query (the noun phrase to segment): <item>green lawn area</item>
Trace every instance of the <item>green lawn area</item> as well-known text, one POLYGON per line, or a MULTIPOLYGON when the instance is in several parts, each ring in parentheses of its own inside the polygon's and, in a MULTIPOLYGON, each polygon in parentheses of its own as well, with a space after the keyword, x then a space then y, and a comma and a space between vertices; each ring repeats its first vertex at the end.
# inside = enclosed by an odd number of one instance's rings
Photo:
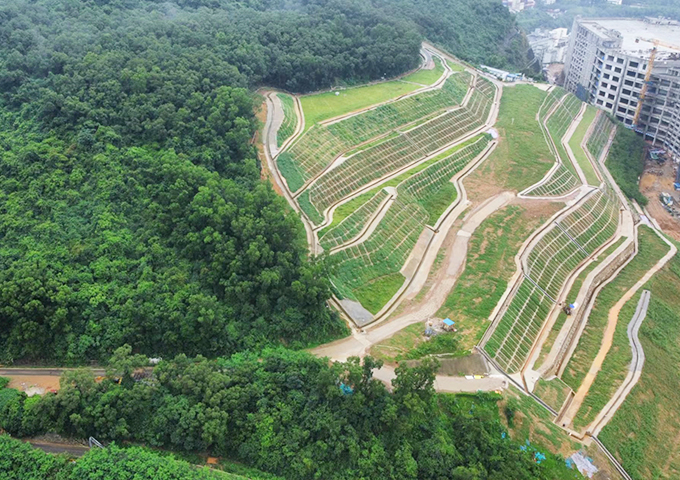
MULTIPOLYGON (((628 367, 633 358, 627 334, 627 326, 632 319, 642 290, 639 290, 634 297, 629 300, 621 310, 615 332, 611 349, 608 353, 597 376, 574 419, 574 426, 579 429, 591 423, 623 382, 628 371, 628 367)), ((653 255, 656 262, 668 252, 668 246, 658 238, 649 237, 644 248, 653 255)))
POLYGON ((444 68, 441 61, 438 57, 432 57, 436 67, 430 70, 421 69, 414 73, 402 78, 403 81, 416 83, 427 86, 434 84, 441 77, 444 72, 444 68))
POLYGON ((619 460, 634 479, 680 479, 680 417, 678 410, 680 402, 680 326, 680 258, 676 256, 644 286, 651 292, 650 304, 645 321, 641 325, 639 335, 646 358, 641 378, 607 426, 602 431, 599 437, 619 460))
MULTIPOLYGON (((566 298, 567 302, 571 303, 575 302, 584 280, 590 273, 594 269, 611 254, 625 241, 626 237, 622 237, 602 253, 581 272, 574 281, 566 298)), ((542 347, 541 353, 536 364, 537 366, 541 365, 549 353, 556 338, 567 319, 567 315, 561 311, 558 315, 549 335, 542 347)))
POLYGON ((465 69, 465 67, 463 65, 447 60, 447 65, 451 68, 453 72, 457 72, 464 71, 465 69))
POLYGON ((447 208, 454 202, 457 196, 457 190, 454 184, 449 182, 442 186, 439 191, 421 202, 422 207, 429 213, 429 224, 434 225, 447 208))
POLYGON ((583 117, 569 142, 570 147, 586 177, 588 184, 596 186, 600 184, 599 180, 592 164, 588 159, 585 153, 581 147, 581 143, 588 129, 594 120, 597 112, 595 107, 588 105, 583 117))
POLYGON ((423 87, 418 85, 395 80, 376 84, 350 88, 336 92, 328 92, 300 97, 305 120, 305 130, 309 129, 315 123, 342 115, 386 101, 423 87))
POLYGON ((373 314, 377 314, 380 310, 397 292, 404 282, 405 278, 401 273, 397 272, 392 274, 383 276, 363 285, 360 289, 356 289, 352 292, 363 307, 373 314))
POLYGON ((508 189, 520 191, 539 181, 553 165, 555 161, 538 122, 535 117, 546 95, 544 91, 530 85, 518 85, 503 89, 498 120, 496 126, 502 138, 499 144, 488 160, 478 170, 478 176, 488 178, 490 182, 508 189))
MULTIPOLYGON (((587 324, 576 348, 561 378, 575 391, 578 390, 596 355, 600 348, 608 318, 608 312, 622 296, 631 287, 668 251, 668 246, 648 227, 642 225, 639 229, 639 252, 629 264, 618 274, 616 278, 602 289, 596 299, 589 316, 587 324)), ((623 322, 631 321, 622 318, 623 322)))
POLYGON ((277 95, 282 104, 284 115, 284 119, 277 133, 277 145, 280 147, 293 133, 297 125, 297 115, 295 114, 294 99, 290 95, 279 93, 277 95))
POLYGON ((455 321, 460 339, 459 349, 467 351, 478 342, 489 324, 488 318, 507 287, 507 283, 515 271, 514 257, 522 243, 532 231, 545 221, 544 215, 538 215, 521 206, 511 205, 498 211, 482 222, 470 239, 465 269, 459 278, 444 304, 437 314, 440 318, 449 317, 455 321))

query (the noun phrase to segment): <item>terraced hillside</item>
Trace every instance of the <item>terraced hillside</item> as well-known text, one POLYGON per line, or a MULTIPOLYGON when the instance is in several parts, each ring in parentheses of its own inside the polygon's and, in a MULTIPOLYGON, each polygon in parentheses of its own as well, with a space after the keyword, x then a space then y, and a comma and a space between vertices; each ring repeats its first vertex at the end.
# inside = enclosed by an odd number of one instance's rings
POLYGON ((581 182, 575 169, 563 145, 562 140, 570 126, 578 114, 582 104, 580 100, 572 94, 567 94, 562 88, 554 88, 546 98, 539 114, 539 120, 541 124, 549 146, 555 158, 555 166, 540 183, 525 190, 523 194, 530 197, 558 197, 569 193, 579 186, 581 182))
MULTIPOLYGON (((426 243, 426 226, 436 224, 439 217, 457 200, 458 192, 451 180, 484 152, 492 140, 490 136, 479 136, 485 129, 497 91, 493 83, 474 72, 460 68, 452 69, 453 64, 435 56, 443 74, 434 85, 365 110, 315 124, 277 157, 277 165, 300 209, 315 228, 313 235, 318 238, 318 246, 332 256, 335 267, 331 279, 337 299, 358 303, 373 316, 400 290, 412 272, 405 272, 407 262, 413 267, 422 251, 414 254, 415 245, 426 243), (343 210, 340 221, 334 222, 335 210, 343 210), (344 204, 353 206, 348 212, 344 204)), ((432 77, 437 70, 426 74, 432 77)))
POLYGON ((484 347, 502 368, 511 372, 518 372, 526 360, 539 332, 549 313, 558 301, 559 293, 569 275, 615 234, 619 219, 619 204, 616 196, 608 188, 596 189, 574 208, 554 221, 528 250, 523 261, 522 277, 510 302, 500 318, 496 327, 484 347))

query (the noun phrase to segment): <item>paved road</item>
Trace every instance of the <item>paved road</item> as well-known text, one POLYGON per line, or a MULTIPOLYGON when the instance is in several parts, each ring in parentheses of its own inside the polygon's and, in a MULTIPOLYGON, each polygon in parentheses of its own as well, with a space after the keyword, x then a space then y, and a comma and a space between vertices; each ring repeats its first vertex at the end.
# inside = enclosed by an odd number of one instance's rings
POLYGON ((42 450, 47 453, 54 454, 67 454, 73 457, 81 457, 90 450, 87 446, 68 444, 64 444, 40 441, 29 440, 26 442, 34 447, 42 450))
POLYGON ((641 295, 634 315, 628 326, 627 332, 632 354, 632 358, 628 373, 623 383, 616 392, 612 398, 593 421, 591 429, 593 436, 597 436, 602 429, 609 421, 621 405, 627 396, 640 379, 645 360, 645 356, 643 348, 638 336, 640 327, 646 316, 651 293, 646 289, 641 295))

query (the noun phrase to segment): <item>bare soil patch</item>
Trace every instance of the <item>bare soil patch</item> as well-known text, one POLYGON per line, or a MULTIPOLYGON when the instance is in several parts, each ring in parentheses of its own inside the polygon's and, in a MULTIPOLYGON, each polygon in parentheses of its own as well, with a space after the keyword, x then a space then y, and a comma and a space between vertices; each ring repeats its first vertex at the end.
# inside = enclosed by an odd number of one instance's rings
POLYGON ((34 394, 41 395, 51 390, 59 390, 59 383, 60 377, 58 376, 16 375, 18 376, 4 375, 5 377, 10 378, 9 388, 13 388, 25 392, 30 396, 34 394))
POLYGON ((675 168, 672 161, 666 161, 664 165, 659 165, 654 161, 648 161, 645 166, 645 169, 640 181, 640 190, 649 200, 647 207, 648 211, 657 221, 665 233, 669 234, 675 241, 680 241, 680 219, 672 217, 663 207, 659 199, 659 195, 663 192, 671 194, 676 201, 676 205, 680 204, 680 192, 675 191, 673 185, 675 178, 675 168))

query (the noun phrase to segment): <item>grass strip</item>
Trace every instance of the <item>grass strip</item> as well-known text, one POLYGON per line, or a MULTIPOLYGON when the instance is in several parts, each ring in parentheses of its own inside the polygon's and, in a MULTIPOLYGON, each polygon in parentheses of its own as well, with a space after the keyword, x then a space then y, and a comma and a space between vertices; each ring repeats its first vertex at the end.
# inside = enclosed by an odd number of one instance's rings
POLYGON ((677 412, 680 401, 680 305, 680 258, 676 256, 644 286, 651 292, 650 302, 645 321, 641 325, 639 336, 646 358, 641 378, 611 420, 598 436, 607 447, 621 462, 634 479, 650 478, 669 479, 680 478, 680 417, 677 412))
MULTIPOLYGON (((627 328, 633 316, 643 289, 641 289, 624 305, 619 314, 619 319, 615 331, 612 345, 597 375, 574 420, 574 426, 579 429, 591 423, 608 402, 624 380, 628 372, 628 367, 633 359, 627 333, 627 328)), ((654 264, 668 252, 669 248, 657 235, 646 237, 644 247, 654 264)), ((640 246, 641 253, 643 246, 641 239, 640 246)))
POLYGON ((291 192, 295 192, 301 188, 304 184, 304 180, 293 159, 290 153, 286 151, 279 155, 276 160, 279 171, 286 181, 291 192))
POLYGON ((588 184, 595 186, 599 185, 600 183, 594 168, 582 148, 581 144, 588 129, 594 120, 598 110, 595 107, 588 105, 583 117, 577 128, 571 138, 569 142, 570 147, 578 163, 585 175, 588 184))
POLYGON ((295 112, 294 99, 290 95, 279 93, 277 95, 281 102, 284 114, 284 119, 277 133, 277 145, 280 147, 294 132, 297 125, 297 116, 295 112))
POLYGON ((435 64, 434 69, 427 70, 421 68, 416 72, 400 79, 403 81, 417 83, 426 86, 432 85, 438 80, 440 79, 444 72, 444 68, 441 61, 438 57, 432 57, 435 64))
POLYGON ((564 372, 562 378, 574 391, 578 390, 601 346, 605 328, 607 324, 609 311, 628 289, 632 287, 665 253, 668 247, 649 227, 641 226, 638 231, 639 243, 639 252, 627 266, 618 274, 616 278, 601 289, 588 318, 588 322, 580 338, 577 346, 564 372))
POLYGON ((309 189, 300 195, 297 200, 301 208, 308 216, 313 223, 317 225, 323 221, 323 217, 313 205, 309 199, 309 189))

